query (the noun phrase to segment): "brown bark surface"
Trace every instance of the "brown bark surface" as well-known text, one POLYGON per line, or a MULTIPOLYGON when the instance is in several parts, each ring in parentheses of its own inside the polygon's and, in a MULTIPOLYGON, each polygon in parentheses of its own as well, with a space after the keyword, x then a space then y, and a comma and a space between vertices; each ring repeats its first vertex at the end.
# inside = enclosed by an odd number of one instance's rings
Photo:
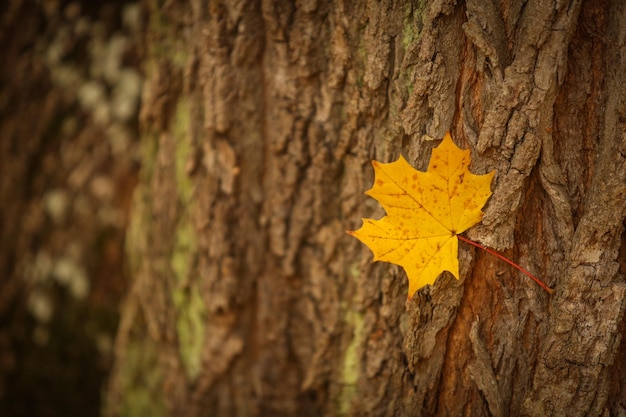
POLYGON ((143 171, 135 196, 128 246, 133 284, 125 304, 116 345, 116 364, 108 389, 107 415, 236 416, 395 416, 620 415, 626 411, 623 360, 626 186, 625 73, 626 5, 619 1, 476 1, 389 2, 241 1, 147 3, 150 24, 145 38, 147 79, 141 113, 143 171), (556 289, 552 296, 497 258, 462 244, 459 251, 461 280, 446 274, 406 302, 407 279, 400 267, 372 263, 369 250, 343 232, 360 226, 360 217, 381 217, 382 210, 362 193, 372 184, 371 158, 388 163, 402 154, 419 169, 425 169, 431 150, 447 130, 472 154, 472 171, 478 174, 498 170, 482 223, 468 232, 469 237, 502 252, 556 289))

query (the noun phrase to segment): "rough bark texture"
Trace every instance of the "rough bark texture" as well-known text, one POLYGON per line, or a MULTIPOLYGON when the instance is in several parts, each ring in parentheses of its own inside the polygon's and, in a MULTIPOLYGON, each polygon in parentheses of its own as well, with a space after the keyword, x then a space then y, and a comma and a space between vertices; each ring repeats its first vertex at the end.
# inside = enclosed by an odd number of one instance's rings
POLYGON ((116 363, 108 390, 107 415, 272 416, 622 415, 626 412, 623 355, 626 186, 626 108, 622 92, 626 81, 626 4, 620 1, 466 1, 396 2, 230 1, 148 3, 147 76, 141 113, 143 169, 136 193, 128 243, 133 283, 124 308, 116 346, 116 363), (483 222, 467 235, 505 254, 556 288, 553 296, 493 256, 465 246, 460 247, 461 280, 445 275, 406 303, 406 275, 396 266, 372 263, 368 250, 343 231, 359 227, 359 218, 382 216, 381 208, 363 194, 373 181, 370 160, 393 161, 401 153, 420 170, 425 168, 432 148, 448 129, 459 145, 471 149, 474 173, 498 170, 483 222))

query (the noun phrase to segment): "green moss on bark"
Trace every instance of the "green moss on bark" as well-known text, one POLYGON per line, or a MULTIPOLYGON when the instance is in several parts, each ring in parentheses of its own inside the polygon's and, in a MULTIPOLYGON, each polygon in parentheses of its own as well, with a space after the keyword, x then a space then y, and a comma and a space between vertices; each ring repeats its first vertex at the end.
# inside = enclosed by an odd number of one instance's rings
POLYGON ((357 384, 360 374, 359 354, 358 350, 363 342, 363 336, 364 318, 363 314, 348 309, 348 311, 345 318, 346 322, 353 326, 353 330, 352 339, 345 351, 341 373, 341 389, 338 400, 338 415, 350 415, 350 411, 353 398, 357 391, 357 384))
POLYGON ((129 341, 125 351, 126 358, 125 367, 122 373, 121 388, 124 394, 119 405, 119 415, 127 417, 160 417, 166 415, 166 411, 163 396, 158 394, 161 392, 162 376, 158 363, 157 348, 148 337, 147 338, 142 340, 137 339, 129 341))
POLYGON ((197 246, 194 228, 191 222, 191 213, 193 213, 193 198, 194 186, 192 178, 188 175, 187 166, 192 154, 192 146, 190 132, 190 106, 187 98, 180 98, 176 107, 173 123, 173 127, 176 146, 175 157, 175 164, 176 186, 182 212, 177 225, 175 243, 171 257, 170 264, 176 279, 176 286, 172 295, 177 314, 176 325, 180 355, 188 378, 191 382, 200 374, 202 362, 202 351, 205 338, 204 332, 206 316, 206 308, 198 287, 197 279, 194 275, 194 268, 197 257, 197 246))

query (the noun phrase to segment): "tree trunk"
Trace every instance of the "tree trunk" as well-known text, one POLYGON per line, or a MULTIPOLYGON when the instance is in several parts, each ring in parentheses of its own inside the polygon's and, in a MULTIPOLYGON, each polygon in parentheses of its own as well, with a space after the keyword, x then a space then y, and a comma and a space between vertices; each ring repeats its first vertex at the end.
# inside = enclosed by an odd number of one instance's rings
POLYGON ((626 82, 626 4, 620 1, 517 1, 335 2, 223 1, 148 3, 147 74, 141 118, 143 169, 135 197, 128 246, 133 283, 124 308, 116 346, 116 365, 109 384, 107 415, 274 416, 623 415, 626 411, 626 355, 623 351, 626 239, 623 233, 626 210, 626 105, 622 89, 626 82), (374 178, 369 160, 391 162, 402 153, 417 169, 425 169, 432 148, 448 129, 461 147, 471 149, 473 173, 497 172, 482 223, 467 232, 469 237, 495 249, 537 275, 555 289, 553 296, 496 257, 462 244, 459 250, 461 280, 446 273, 407 302, 407 279, 400 267, 371 261, 370 251, 343 231, 360 227, 360 217, 381 217, 383 209, 363 194, 374 178))

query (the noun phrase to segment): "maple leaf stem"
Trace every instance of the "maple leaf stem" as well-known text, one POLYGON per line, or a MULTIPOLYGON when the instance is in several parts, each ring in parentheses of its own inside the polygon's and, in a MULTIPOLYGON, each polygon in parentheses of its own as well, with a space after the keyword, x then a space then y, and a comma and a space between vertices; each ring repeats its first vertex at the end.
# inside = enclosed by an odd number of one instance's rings
POLYGON ((517 269, 526 275, 533 280, 546 291, 550 294, 552 294, 554 290, 548 286, 538 278, 528 271, 512 261, 500 254, 491 249, 484 246, 465 237, 461 235, 457 234, 456 236, 461 240, 467 243, 485 251, 495 256, 509 264, 517 269))

